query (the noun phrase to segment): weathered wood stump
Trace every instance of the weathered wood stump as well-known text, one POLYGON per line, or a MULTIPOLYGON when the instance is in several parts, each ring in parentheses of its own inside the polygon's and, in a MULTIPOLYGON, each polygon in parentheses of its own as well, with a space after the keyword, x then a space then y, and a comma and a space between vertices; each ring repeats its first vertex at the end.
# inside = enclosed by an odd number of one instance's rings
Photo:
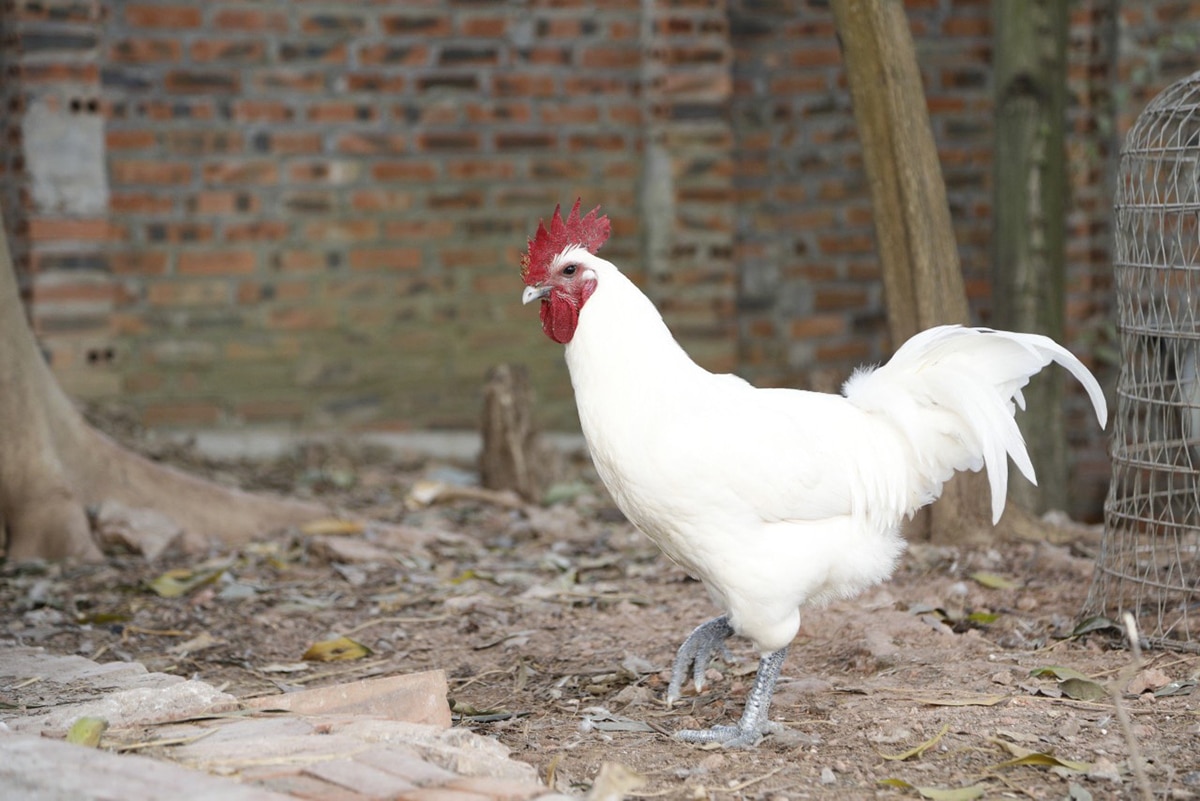
POLYGON ((530 502, 540 500, 547 481, 547 453, 534 423, 534 400, 527 369, 522 365, 501 364, 490 369, 486 375, 482 424, 483 443, 480 459, 481 481, 486 488, 497 490, 513 490, 530 502))

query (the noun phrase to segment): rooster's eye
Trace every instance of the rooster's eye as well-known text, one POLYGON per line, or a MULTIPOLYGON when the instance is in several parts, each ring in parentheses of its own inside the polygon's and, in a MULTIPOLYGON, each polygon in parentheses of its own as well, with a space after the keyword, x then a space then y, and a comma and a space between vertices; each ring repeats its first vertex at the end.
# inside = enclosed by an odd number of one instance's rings
POLYGON ((577 270, 577 265, 573 264, 569 264, 564 267, 562 271, 563 274, 569 276, 574 275, 577 270))

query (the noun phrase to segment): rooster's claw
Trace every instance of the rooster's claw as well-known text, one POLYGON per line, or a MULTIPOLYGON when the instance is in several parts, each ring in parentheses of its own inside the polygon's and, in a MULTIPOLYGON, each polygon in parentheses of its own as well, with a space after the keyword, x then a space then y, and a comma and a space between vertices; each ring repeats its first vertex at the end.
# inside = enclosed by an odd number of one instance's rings
POLYGON ((722 615, 696 627, 680 647, 673 664, 671 678, 667 693, 668 704, 674 703, 681 695, 683 685, 690 671, 697 693, 703 688, 704 676, 709 662, 716 652, 725 650, 725 642, 734 632, 726 617, 722 615))

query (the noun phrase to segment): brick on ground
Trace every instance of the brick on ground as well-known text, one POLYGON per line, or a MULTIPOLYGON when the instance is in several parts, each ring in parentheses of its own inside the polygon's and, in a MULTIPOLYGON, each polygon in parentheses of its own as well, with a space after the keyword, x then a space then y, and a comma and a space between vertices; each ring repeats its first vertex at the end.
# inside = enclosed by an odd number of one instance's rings
POLYGON ((67 797, 83 800, 118 797, 138 801, 168 797, 182 801, 280 801, 286 798, 320 801, 362 801, 385 798, 417 801, 520 801, 558 798, 538 782, 533 766, 510 759, 506 748, 495 740, 449 727, 445 677, 441 672, 367 680, 263 699, 262 708, 282 705, 281 698, 299 697, 292 711, 267 717, 188 719, 237 706, 237 700, 199 681, 151 673, 136 663, 97 663, 78 657, 55 656, 40 649, 0 645, 0 686, 46 706, 31 713, 20 709, 0 714, 0 785, 34 801, 67 797), (84 714, 105 717, 111 725, 97 750, 70 745, 59 739, 75 719, 84 714), (172 760, 111 753, 105 746, 165 739, 178 743, 163 753, 172 760), (214 700, 207 710, 173 702, 180 692, 214 700), (441 721, 435 725, 391 718, 407 714, 441 721), (424 703, 401 697, 406 693, 431 696, 424 703))

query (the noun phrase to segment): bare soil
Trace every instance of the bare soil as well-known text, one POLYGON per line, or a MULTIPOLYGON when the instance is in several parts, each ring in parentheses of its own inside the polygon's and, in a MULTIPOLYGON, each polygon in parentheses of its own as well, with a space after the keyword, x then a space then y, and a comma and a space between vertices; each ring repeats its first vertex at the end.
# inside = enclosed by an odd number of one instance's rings
POLYGON ((3 639, 103 660, 137 660, 154 670, 200 677, 244 698, 366 677, 440 668, 448 672, 456 724, 498 738, 560 792, 584 794, 604 763, 620 763, 645 778, 635 796, 677 799, 917 798, 919 788, 977 788, 982 798, 1137 798, 1129 744, 1140 746, 1149 783, 1158 798, 1200 796, 1200 723, 1195 686, 1200 657, 1168 651, 1147 652, 1140 668, 1109 631, 1071 637, 1087 594, 1098 534, 1081 529, 1073 545, 1003 544, 973 550, 912 545, 893 581, 856 599, 809 611, 789 657, 771 712, 784 728, 750 750, 705 749, 672 740, 670 731, 736 721, 758 660, 743 641, 731 641, 731 658, 714 663, 704 690, 667 709, 662 701, 673 652, 691 628, 717 613, 702 589, 619 516, 583 462, 564 466, 555 504, 534 506, 471 498, 425 505, 413 499, 413 488, 470 485, 472 470, 349 447, 311 446, 284 460, 217 464, 181 449, 141 446, 217 480, 324 500, 351 514, 396 525, 357 532, 281 532, 241 549, 194 557, 171 552, 150 565, 140 556, 115 554, 100 565, 35 564, 0 568, 3 639), (1123 728, 1111 697, 1095 697, 1038 668, 1070 667, 1106 687, 1116 687, 1131 724, 1123 728), (345 635, 371 650, 359 659, 321 663, 302 659, 312 644, 345 635), (172 569, 177 579, 210 577, 177 597, 162 597, 150 584, 172 569))

